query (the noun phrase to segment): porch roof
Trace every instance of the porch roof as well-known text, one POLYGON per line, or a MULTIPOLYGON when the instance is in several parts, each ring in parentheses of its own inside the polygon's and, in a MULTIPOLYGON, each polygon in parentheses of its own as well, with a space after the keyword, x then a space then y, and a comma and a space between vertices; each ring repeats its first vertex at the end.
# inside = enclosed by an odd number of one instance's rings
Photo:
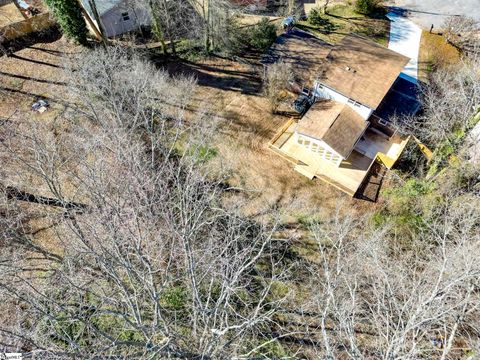
POLYGON ((369 123, 363 119, 360 115, 349 106, 332 100, 320 101, 315 103, 299 121, 297 127, 297 132, 317 139, 322 140, 345 159, 350 155, 359 137, 363 134, 369 123))

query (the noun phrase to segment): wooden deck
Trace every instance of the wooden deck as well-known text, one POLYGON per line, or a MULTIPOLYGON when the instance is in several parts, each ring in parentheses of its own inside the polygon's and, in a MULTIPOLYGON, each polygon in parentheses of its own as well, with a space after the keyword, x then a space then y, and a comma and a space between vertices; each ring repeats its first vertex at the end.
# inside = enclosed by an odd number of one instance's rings
POLYGON ((316 154, 310 151, 297 143, 293 136, 296 124, 295 122, 288 122, 277 133, 270 143, 270 148, 296 165, 295 170, 311 179, 314 177, 318 178, 353 196, 362 183, 370 167, 374 160, 354 151, 351 156, 338 167, 322 159, 316 154))
POLYGON ((297 143, 294 136, 296 126, 296 122, 292 118, 281 127, 269 144, 269 148, 295 165, 294 169, 311 180, 314 177, 318 178, 337 188, 353 197, 365 183, 371 169, 378 159, 386 161, 393 166, 403 150, 408 139, 397 137, 388 138, 387 136, 377 132, 369 130, 366 133, 364 138, 352 152, 348 159, 342 162, 338 167, 321 158, 316 154, 305 148, 297 143))

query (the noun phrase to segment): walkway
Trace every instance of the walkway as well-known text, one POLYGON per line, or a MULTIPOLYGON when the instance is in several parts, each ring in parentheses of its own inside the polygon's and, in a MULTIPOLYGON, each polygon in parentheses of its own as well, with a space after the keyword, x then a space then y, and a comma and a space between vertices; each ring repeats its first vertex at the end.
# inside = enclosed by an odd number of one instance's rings
POLYGON ((400 76, 414 83, 418 83, 418 59, 420 42, 422 33, 422 29, 414 23, 397 12, 388 12, 387 17, 391 20, 390 29, 390 38, 388 48, 408 57, 411 59, 410 61, 404 69, 400 76))

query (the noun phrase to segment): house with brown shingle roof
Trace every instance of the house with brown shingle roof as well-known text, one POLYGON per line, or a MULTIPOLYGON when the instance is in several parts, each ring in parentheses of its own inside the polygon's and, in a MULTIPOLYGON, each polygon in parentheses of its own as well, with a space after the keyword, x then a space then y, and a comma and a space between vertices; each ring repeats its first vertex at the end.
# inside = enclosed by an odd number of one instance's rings
POLYGON ((391 168, 398 159, 408 140, 398 135, 387 119, 378 117, 380 110, 387 107, 395 113, 397 106, 391 103, 385 106, 386 98, 391 102, 391 92, 394 86, 399 80, 399 75, 408 62, 408 58, 362 37, 352 34, 345 36, 341 42, 333 46, 295 28, 292 32, 282 35, 274 44, 264 59, 267 72, 268 65, 280 59, 291 64, 297 79, 300 79, 302 87, 310 87, 315 97, 315 102, 299 121, 291 120, 281 128, 270 143, 270 148, 294 163, 296 170, 311 179, 315 177, 326 181, 352 196, 355 195, 364 182, 375 163, 391 168))

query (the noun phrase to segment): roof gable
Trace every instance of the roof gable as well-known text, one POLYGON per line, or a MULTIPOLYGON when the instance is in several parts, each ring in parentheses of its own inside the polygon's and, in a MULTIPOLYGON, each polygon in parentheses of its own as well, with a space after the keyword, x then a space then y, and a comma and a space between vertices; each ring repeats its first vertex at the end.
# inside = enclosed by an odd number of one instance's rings
MULTIPOLYGON (((95 4, 100 17, 101 16, 102 16, 120 4, 123 3, 123 0, 95 0, 95 4)), ((90 5, 89 0, 81 0, 82 3, 86 11, 93 17, 93 11, 90 5)))
POLYGON ((328 100, 315 103, 299 121, 296 130, 297 132, 323 141, 339 154, 345 158, 349 156, 357 141, 368 126, 369 123, 362 118, 359 114, 348 105, 334 101, 328 100))

